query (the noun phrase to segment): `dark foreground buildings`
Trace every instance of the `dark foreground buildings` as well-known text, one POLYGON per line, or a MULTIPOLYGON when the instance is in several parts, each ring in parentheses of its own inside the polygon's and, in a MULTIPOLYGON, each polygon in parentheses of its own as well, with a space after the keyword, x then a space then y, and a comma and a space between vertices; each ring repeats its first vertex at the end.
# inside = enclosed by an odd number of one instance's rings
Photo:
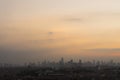
POLYGON ((108 62, 110 63, 97 62, 99 61, 95 62, 96 61, 90 62, 85 62, 83 63, 80 59, 78 63, 73 62, 73 60, 71 60, 65 63, 63 58, 57 63, 52 63, 54 62, 50 63, 51 62, 47 63, 45 62, 38 65, 32 64, 30 64, 26 66, 16 67, 1 67, 0 70, 0 80, 120 80, 120 68, 119 64, 117 64, 112 61, 108 62))

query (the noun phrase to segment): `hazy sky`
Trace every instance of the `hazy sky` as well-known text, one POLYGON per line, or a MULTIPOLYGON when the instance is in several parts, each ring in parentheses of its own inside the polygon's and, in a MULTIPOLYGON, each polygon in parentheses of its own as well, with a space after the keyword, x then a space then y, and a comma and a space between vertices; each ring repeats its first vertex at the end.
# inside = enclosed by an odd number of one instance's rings
POLYGON ((107 60, 112 59, 119 61, 120 55, 120 0, 0 0, 0 63, 22 63, 32 61, 41 61, 47 59, 53 60, 57 60, 61 58, 59 57, 64 57, 66 60, 72 58, 76 60, 80 58, 84 60, 101 59, 107 60))

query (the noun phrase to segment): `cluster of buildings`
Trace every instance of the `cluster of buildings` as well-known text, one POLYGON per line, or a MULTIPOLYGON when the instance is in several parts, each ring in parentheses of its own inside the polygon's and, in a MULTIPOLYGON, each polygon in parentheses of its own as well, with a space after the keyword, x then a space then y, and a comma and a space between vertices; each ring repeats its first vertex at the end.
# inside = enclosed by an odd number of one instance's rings
POLYGON ((6 64, 4 68, 0 68, 0 70, 2 73, 0 75, 0 80, 120 80, 120 63, 116 63, 112 60, 111 60, 107 62, 102 61, 98 61, 92 60, 94 61, 88 61, 84 62, 81 60, 80 60, 77 62, 76 62, 72 59, 66 62, 65 62, 64 58, 61 58, 58 62, 54 62, 44 61, 41 63, 30 63, 23 65, 25 66, 19 67, 8 67, 12 65, 10 65, 6 64))
POLYGON ((65 58, 62 58, 57 62, 52 61, 54 62, 46 61, 44 61, 40 63, 41 62, 36 63, 32 62, 34 63, 30 62, 31 63, 26 63, 23 65, 13 64, 15 65, 11 64, 6 64, 0 63, 0 67, 22 67, 20 66, 25 67, 50 67, 54 68, 65 67, 88 67, 103 66, 114 66, 112 67, 116 66, 120 66, 120 63, 114 62, 113 60, 107 61, 109 62, 101 61, 94 60, 92 61, 84 61, 84 62, 80 59, 79 58, 78 62, 76 62, 72 59, 66 62, 64 59, 65 58))
POLYGON ((62 58, 57 62, 44 61, 40 63, 35 64, 37 63, 31 63, 25 64, 25 66, 34 67, 49 67, 53 68, 66 67, 66 68, 73 67, 97 67, 95 66, 104 67, 106 66, 107 67, 113 67, 120 66, 120 63, 117 63, 112 60, 108 61, 109 62, 101 61, 92 60, 94 61, 89 61, 83 62, 80 58, 78 62, 76 62, 72 59, 66 62, 65 62, 64 58, 62 58))

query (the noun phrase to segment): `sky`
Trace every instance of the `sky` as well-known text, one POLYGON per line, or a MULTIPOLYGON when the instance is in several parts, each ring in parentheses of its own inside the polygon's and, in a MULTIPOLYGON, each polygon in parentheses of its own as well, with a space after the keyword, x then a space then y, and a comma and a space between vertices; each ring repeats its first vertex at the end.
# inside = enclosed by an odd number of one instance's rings
POLYGON ((120 32, 120 0, 0 0, 0 63, 17 63, 34 62, 46 60, 57 61, 62 57, 64 57, 66 61, 72 58, 75 60, 81 59, 86 60, 93 60, 91 59, 100 60, 107 60, 114 59, 115 61, 119 61, 120 55, 120 36, 119 38, 120 32))

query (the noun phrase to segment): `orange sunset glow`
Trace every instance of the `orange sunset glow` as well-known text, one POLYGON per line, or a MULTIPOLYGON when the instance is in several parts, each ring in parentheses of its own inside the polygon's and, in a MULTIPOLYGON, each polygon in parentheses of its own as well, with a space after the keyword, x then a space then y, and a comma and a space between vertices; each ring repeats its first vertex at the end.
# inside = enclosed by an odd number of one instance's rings
POLYGON ((8 63, 8 62, 13 63, 20 63, 32 61, 41 61, 45 59, 53 60, 57 60, 61 58, 61 57, 65 57, 67 61, 67 59, 72 58, 76 60, 80 58, 84 60, 100 59, 107 60, 113 59, 117 61, 119 61, 120 55, 120 4, 119 6, 120 2, 119 0, 0 0, 0 61, 8 63))

